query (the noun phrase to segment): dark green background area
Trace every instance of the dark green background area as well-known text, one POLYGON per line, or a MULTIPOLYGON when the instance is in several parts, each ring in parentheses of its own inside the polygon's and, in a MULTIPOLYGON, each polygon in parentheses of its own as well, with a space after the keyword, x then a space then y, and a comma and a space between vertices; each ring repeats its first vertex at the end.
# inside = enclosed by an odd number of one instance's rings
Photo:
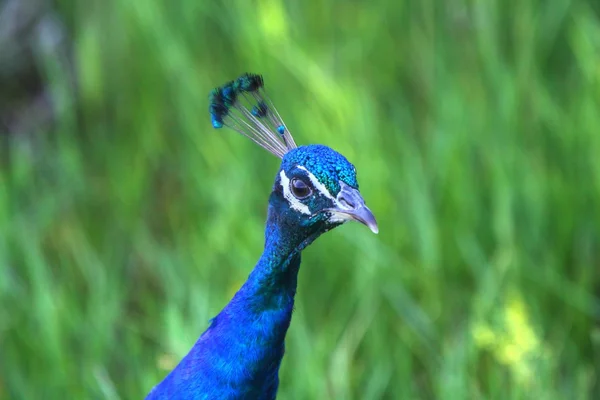
MULTIPOLYGON (((140 399, 176 364, 246 278, 261 253, 267 202, 279 160, 232 131, 211 129, 206 98, 211 89, 246 72, 263 73, 267 91, 299 144, 323 143, 341 152, 356 166, 362 194, 379 220, 379 236, 358 224, 348 224, 325 235, 304 251, 295 310, 281 372, 280 399, 599 399, 600 341, 600 15, 598 1, 441 1, 282 1, 122 0, 100 1, 58 0, 39 13, 63 26, 60 52, 32 45, 29 55, 55 119, 46 123, 37 109, 20 114, 23 121, 43 120, 36 124, 5 124, 0 139, 0 399, 140 399)), ((1 76, 0 105, 6 110, 28 103, 30 87, 1 76)), ((0 70, 27 71, 17 60, 15 41, 0 41, 0 70)))

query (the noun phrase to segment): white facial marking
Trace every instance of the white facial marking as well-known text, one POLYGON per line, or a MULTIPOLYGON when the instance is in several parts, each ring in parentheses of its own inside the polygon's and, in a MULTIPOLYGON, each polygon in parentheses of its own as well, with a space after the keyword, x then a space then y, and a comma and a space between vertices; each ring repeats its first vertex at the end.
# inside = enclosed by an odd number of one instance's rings
POLYGON ((352 219, 348 214, 335 212, 336 211, 331 211, 331 216, 327 220, 331 223, 339 223, 337 222, 343 223, 348 221, 352 219))
MULTIPOLYGON (((305 171, 315 189, 324 196, 329 199, 332 200, 335 206, 340 209, 353 209, 342 203, 336 198, 334 198, 324 185, 309 171, 303 166, 298 166, 298 168, 305 171)), ((340 185, 344 185, 345 183, 340 181, 340 185)), ((334 219, 337 217, 333 216, 331 217, 334 219)), ((341 217, 344 218, 346 217, 341 217)))
POLYGON ((302 203, 291 193, 290 188, 290 180, 282 169, 280 173, 280 179, 283 192, 285 198, 288 202, 292 208, 306 215, 310 215, 311 213, 307 205, 302 203))
POLYGON ((312 184, 317 191, 327 198, 332 200, 335 201, 335 200, 331 194, 323 184, 309 171, 304 167, 302 166, 298 166, 298 169, 305 171, 312 184))

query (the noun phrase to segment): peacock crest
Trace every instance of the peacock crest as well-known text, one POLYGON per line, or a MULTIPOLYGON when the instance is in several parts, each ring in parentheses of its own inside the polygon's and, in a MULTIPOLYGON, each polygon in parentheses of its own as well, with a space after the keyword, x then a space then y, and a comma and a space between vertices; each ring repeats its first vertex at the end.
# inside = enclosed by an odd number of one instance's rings
POLYGON ((281 158, 288 152, 297 147, 291 134, 265 91, 263 77, 258 74, 246 73, 238 78, 212 90, 209 97, 210 104, 209 109, 212 124, 214 128, 221 128, 226 126, 247 137, 271 153, 281 158))

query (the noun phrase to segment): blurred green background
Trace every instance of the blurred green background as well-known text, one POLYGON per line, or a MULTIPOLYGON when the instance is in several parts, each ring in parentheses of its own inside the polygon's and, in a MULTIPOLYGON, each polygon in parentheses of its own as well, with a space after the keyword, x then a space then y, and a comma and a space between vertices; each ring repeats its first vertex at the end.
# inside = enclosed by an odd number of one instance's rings
POLYGON ((323 236, 304 252, 296 306, 281 372, 280 399, 600 399, 600 3, 594 0, 429 0, 329 1, 73 0, 3 2, 0 20, 0 144, 0 399, 140 399, 167 374, 241 285, 261 253, 267 201, 279 160, 232 131, 212 130, 206 108, 209 89, 248 71, 263 73, 269 93, 299 144, 322 143, 334 147, 356 165, 362 193, 381 224, 378 236, 358 224, 349 224, 323 236), (9 28, 29 17, 22 30, 9 28))

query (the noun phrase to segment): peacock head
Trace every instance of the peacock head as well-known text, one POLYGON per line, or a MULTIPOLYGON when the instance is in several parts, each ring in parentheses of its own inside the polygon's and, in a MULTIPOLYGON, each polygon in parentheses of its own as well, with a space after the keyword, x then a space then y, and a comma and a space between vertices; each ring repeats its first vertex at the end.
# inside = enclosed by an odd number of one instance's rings
POLYGON ((276 177, 269 203, 270 211, 279 224, 285 226, 301 239, 308 238, 312 240, 322 233, 351 220, 357 221, 369 227, 374 233, 378 233, 378 227, 374 216, 365 203, 359 191, 355 168, 343 155, 324 145, 310 145, 297 147, 290 133, 270 100, 265 94, 263 80, 260 75, 246 74, 214 90, 210 94, 210 111, 213 127, 218 128, 226 126, 249 138, 262 147, 282 159, 281 166, 276 177))
POLYGON ((378 227, 374 216, 365 203, 359 191, 355 168, 343 155, 324 145, 309 145, 295 148, 284 155, 281 166, 275 181, 271 203, 278 205, 278 213, 300 228, 307 228, 310 232, 318 231, 325 232, 348 221, 353 220, 363 223, 371 229, 374 233, 378 233, 378 227))

